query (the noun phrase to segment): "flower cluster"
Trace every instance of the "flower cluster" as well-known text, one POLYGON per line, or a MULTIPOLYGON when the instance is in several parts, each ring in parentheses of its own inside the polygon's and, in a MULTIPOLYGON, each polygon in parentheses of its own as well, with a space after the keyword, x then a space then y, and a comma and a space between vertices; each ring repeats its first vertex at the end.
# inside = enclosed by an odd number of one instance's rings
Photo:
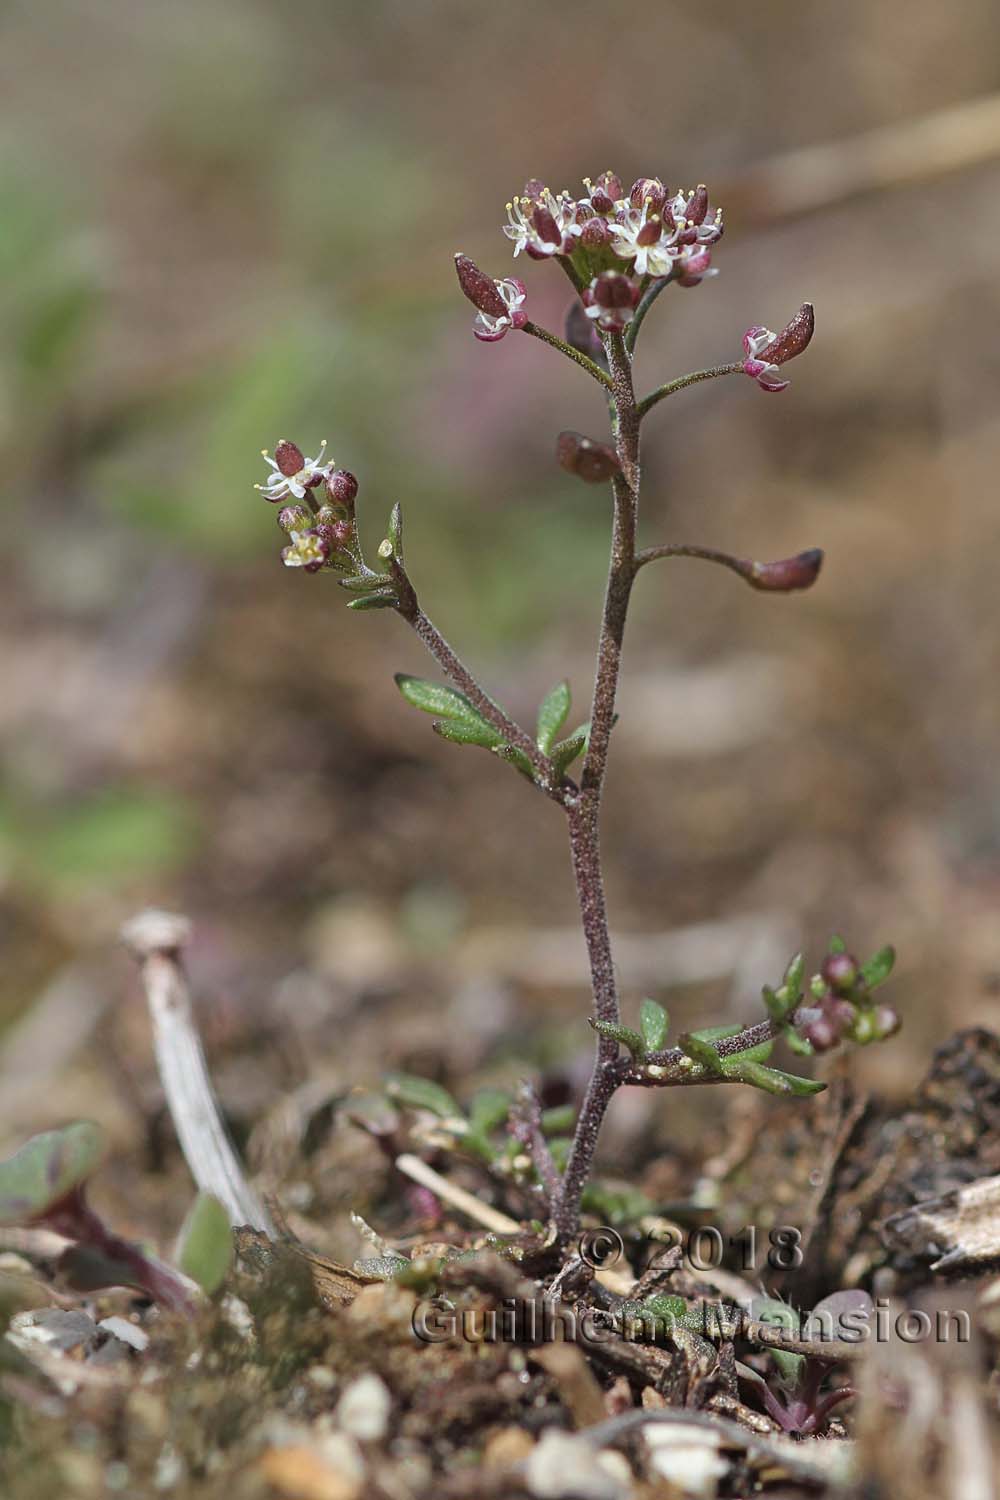
POLYGON ((891 965, 891 950, 885 950, 867 965, 863 965, 841 946, 835 945, 825 959, 820 971, 811 982, 809 995, 796 1011, 795 1030, 817 1052, 827 1051, 845 1039, 863 1044, 886 1039, 899 1029, 900 1021, 897 1013, 890 1005, 875 1003, 872 992, 886 976, 891 965))
MULTIPOLYGON (((711 251, 723 234, 722 211, 711 209, 704 184, 691 191, 669 192, 659 178, 640 177, 626 193, 619 178, 610 171, 584 181, 585 192, 576 199, 565 189, 556 194, 538 180, 528 181, 522 194, 508 202, 504 234, 512 241, 515 258, 523 252, 537 261, 559 256, 581 294, 586 310, 602 332, 621 330, 630 322, 645 286, 653 280, 669 280, 690 288, 712 274, 711 251)), ((457 255, 456 264, 463 291, 480 312, 473 331, 483 341, 496 341, 526 323, 524 284, 515 278, 499 280, 489 277, 464 256, 457 255)))
POLYGON ((575 200, 566 189, 556 194, 535 179, 526 184, 523 194, 508 203, 504 233, 513 241, 515 258, 522 250, 537 260, 559 254, 580 263, 576 269, 593 273, 601 269, 618 269, 640 277, 670 277, 691 286, 710 273, 710 251, 724 233, 721 210, 711 211, 707 189, 702 184, 692 192, 680 191, 670 194, 659 178, 639 178, 626 195, 619 177, 606 171, 595 182, 585 178, 586 193, 575 200))
POLYGON ((283 439, 277 444, 273 458, 263 449, 262 455, 273 471, 267 482, 254 487, 273 503, 290 500, 303 503, 284 504, 278 514, 278 525, 289 539, 281 554, 284 565, 313 573, 329 566, 343 571, 353 566, 357 543, 354 503, 359 485, 353 474, 324 459, 326 444, 325 439, 315 460, 307 458, 296 444, 283 439), (316 491, 321 488, 323 497, 317 498, 316 491))

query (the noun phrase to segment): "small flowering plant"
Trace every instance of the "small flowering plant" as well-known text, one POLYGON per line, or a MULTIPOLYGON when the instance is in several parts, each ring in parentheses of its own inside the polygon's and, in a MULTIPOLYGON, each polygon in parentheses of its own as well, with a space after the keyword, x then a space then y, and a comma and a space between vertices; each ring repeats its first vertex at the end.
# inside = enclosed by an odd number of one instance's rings
MULTIPOLYGON (((807 349, 814 332, 813 308, 806 302, 777 334, 757 323, 742 334, 742 356, 674 378, 639 397, 633 382, 633 354, 644 319, 667 287, 695 288, 716 274, 713 258, 723 234, 723 219, 705 187, 670 191, 658 177, 640 177, 628 191, 611 171, 585 181, 579 197, 532 180, 508 205, 504 232, 515 255, 557 266, 570 282, 571 299, 562 336, 530 320, 528 287, 519 277, 493 277, 460 252, 454 259, 460 288, 476 310, 473 335, 490 344, 515 331, 542 340, 600 384, 610 408, 609 441, 566 430, 556 439, 557 462, 585 483, 610 485, 611 555, 589 717, 569 730, 570 686, 562 681, 547 694, 530 731, 488 694, 425 613, 405 564, 401 507, 396 504, 374 558, 366 557, 356 517, 357 479, 325 457, 325 442, 314 460, 284 439, 266 460, 272 472, 260 491, 280 509, 284 565, 309 573, 332 573, 356 610, 390 609, 414 630, 443 673, 444 683, 397 675, 397 686, 409 704, 433 717, 432 728, 446 741, 483 748, 515 768, 564 814, 591 975, 596 1052, 590 1080, 570 1134, 555 1152, 539 1103, 527 1085, 490 1126, 506 1126, 512 1148, 526 1157, 555 1242, 565 1245, 575 1236, 604 1114, 618 1088, 741 1083, 775 1094, 811 1095, 824 1084, 770 1066, 770 1054, 780 1039, 799 1055, 826 1051, 844 1039, 863 1044, 890 1036, 899 1025, 895 1011, 872 998, 893 967, 891 948, 861 965, 838 938, 807 987, 803 957, 793 958, 778 988, 763 987, 764 1017, 757 1025, 710 1027, 684 1034, 667 1047, 668 1015, 654 1000, 642 1000, 635 1028, 624 1022, 606 912, 599 844, 601 800, 614 724, 624 633, 632 590, 642 570, 661 559, 694 558, 727 568, 759 592, 787 595, 814 585, 824 558, 816 547, 768 563, 677 540, 639 546, 640 434, 645 419, 661 402, 698 382, 744 373, 769 394, 787 389, 784 367, 807 349)), ((503 1155, 480 1129, 481 1157, 496 1165, 503 1155)))

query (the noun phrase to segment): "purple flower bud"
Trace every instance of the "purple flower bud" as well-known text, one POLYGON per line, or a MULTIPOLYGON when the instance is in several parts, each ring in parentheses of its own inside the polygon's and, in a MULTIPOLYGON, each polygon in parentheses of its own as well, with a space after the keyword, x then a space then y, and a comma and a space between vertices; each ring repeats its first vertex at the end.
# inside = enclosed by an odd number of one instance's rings
POLYGON ((685 209, 684 216, 690 224, 701 225, 704 221, 708 210, 709 202, 708 190, 704 184, 700 184, 696 189, 688 201, 685 209))
POLYGON ((663 225, 662 218, 658 214, 654 213, 647 217, 635 236, 636 245, 646 247, 657 244, 662 233, 663 225))
POLYGON ((495 317, 503 316, 506 312, 506 308, 497 288, 497 282, 480 269, 468 256, 458 253, 455 257, 456 270, 461 288, 465 296, 479 311, 495 317))
POLYGON ((663 183, 657 178, 644 177, 636 180, 630 191, 630 200, 634 208, 641 209, 645 203, 649 204, 652 212, 659 213, 662 209, 666 200, 666 193, 663 183))
POLYGON ((540 240, 548 244, 561 245, 563 239, 563 235, 552 213, 544 200, 539 200, 533 205, 530 218, 540 240))
POLYGON ((580 244, 588 250, 600 250, 610 243, 611 233, 605 219, 596 216, 585 221, 581 227, 580 244))
POLYGON ((640 295, 640 284, 617 271, 605 271, 596 276, 581 295, 588 316, 596 321, 599 327, 605 331, 620 331, 630 322, 640 295))
POLYGON ((331 500, 336 504, 347 506, 352 506, 358 492, 358 482, 355 476, 349 471, 339 469, 332 472, 327 479, 327 490, 331 500))
POLYGON ((277 518, 279 527, 286 533, 305 530, 310 526, 312 518, 311 512, 301 505, 284 506, 279 512, 277 518))
POLYGON ((810 1009, 809 1013, 804 1013, 796 1029, 801 1037, 810 1044, 817 1053, 822 1053, 832 1049, 840 1040, 839 1033, 828 1017, 819 1009, 810 1009))
POLYGON ((596 213, 606 215, 612 213, 617 202, 621 199, 623 192, 621 180, 613 172, 607 171, 600 175, 594 184, 587 184, 590 189, 590 203, 596 213))
POLYGON ((275 466, 282 475, 286 477, 296 476, 305 466, 305 457, 301 449, 295 444, 283 439, 276 444, 274 456, 275 466))
POLYGON ((769 563, 753 563, 747 577, 752 586, 762 591, 785 592, 807 589, 817 580, 825 556, 821 549, 810 549, 792 557, 769 563))
POLYGON ((532 178, 528 180, 525 184, 523 192, 523 197, 528 200, 533 202, 541 198, 546 190, 545 185, 541 180, 532 178))
POLYGON ((614 449, 575 431, 567 430, 559 434, 556 447, 557 460, 563 469, 589 483, 605 482, 621 470, 614 449))
POLYGON ((678 257, 675 263, 674 279, 681 287, 692 287, 698 285, 705 276, 714 276, 717 272, 711 269, 711 254, 709 246, 700 246, 696 248, 689 248, 678 257))
POLYGON ((853 956, 845 952, 835 952, 827 955, 821 967, 821 975, 836 995, 849 995, 854 989, 860 974, 858 962, 853 956))

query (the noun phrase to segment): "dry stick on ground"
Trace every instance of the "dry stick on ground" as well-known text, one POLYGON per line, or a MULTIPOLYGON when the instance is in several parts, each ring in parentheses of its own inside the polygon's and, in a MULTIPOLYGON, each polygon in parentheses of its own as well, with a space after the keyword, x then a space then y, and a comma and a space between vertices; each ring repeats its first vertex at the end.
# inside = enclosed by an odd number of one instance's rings
POLYGON ((738 226, 769 227, 773 222, 831 208, 860 195, 920 184, 951 173, 968 170, 1000 158, 1000 94, 992 94, 839 141, 797 149, 750 167, 719 190, 738 226))
POLYGON ((170 1112, 187 1164, 200 1190, 216 1197, 225 1209, 233 1226, 247 1225, 274 1238, 276 1228, 249 1183, 227 1135, 192 1011, 189 989, 179 955, 190 937, 190 924, 186 918, 151 909, 133 918, 122 931, 123 940, 139 962, 154 1029, 154 1043, 158 1069, 170 1112))

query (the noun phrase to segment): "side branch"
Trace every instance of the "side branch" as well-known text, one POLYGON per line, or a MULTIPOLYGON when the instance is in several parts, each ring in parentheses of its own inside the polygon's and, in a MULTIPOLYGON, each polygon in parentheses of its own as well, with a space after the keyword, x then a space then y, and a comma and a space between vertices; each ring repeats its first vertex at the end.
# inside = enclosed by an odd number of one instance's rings
POLYGON ((541 788, 556 801, 563 802, 565 795, 555 768, 530 735, 524 730, 487 694, 442 635, 420 608, 415 591, 401 563, 395 558, 390 563, 390 572, 397 589, 397 611, 409 624, 445 673, 460 689, 483 718, 504 737, 506 741, 524 753, 531 763, 541 788))
POLYGON ((611 377, 586 355, 561 339, 556 335, 528 320, 520 330, 534 337, 556 349, 576 363, 608 390, 612 384, 611 377))
POLYGON ((634 349, 641 326, 647 314, 658 297, 672 281, 672 275, 667 275, 653 280, 643 293, 637 307, 633 317, 625 332, 625 345, 630 352, 634 349))
POLYGON ((693 372, 662 385, 644 398, 638 405, 638 415, 640 419, 662 400, 691 385, 726 375, 743 373, 743 362, 738 361, 693 372))
POLYGON ((715 549, 688 544, 672 543, 647 549, 636 555, 635 568, 636 572, 650 562, 664 558, 683 557, 695 558, 722 566, 735 573, 752 587, 760 591, 785 593, 809 588, 817 579, 825 556, 820 548, 809 549, 789 558, 767 563, 737 557, 715 549))

